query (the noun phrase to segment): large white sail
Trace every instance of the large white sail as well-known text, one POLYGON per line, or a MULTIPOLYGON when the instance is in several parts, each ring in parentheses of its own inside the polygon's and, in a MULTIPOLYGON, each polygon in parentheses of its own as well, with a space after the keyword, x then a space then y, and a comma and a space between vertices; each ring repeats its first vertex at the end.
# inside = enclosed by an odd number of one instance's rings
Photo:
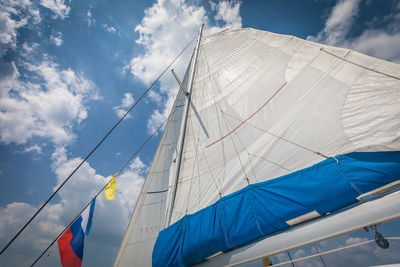
MULTIPOLYGON (((198 222, 200 214, 220 209, 216 205, 236 194, 240 196, 242 191, 266 181, 273 181, 308 170, 322 169, 329 164, 354 190, 357 196, 367 193, 352 181, 357 174, 350 168, 349 174, 342 174, 346 167, 341 161, 357 162, 362 156, 347 158, 343 156, 353 152, 377 152, 400 151, 400 66, 346 49, 327 46, 303 40, 296 37, 249 29, 242 29, 222 32, 202 38, 194 71, 194 79, 176 191, 173 198, 171 220, 171 239, 163 241, 169 246, 176 246, 177 255, 169 255, 182 265, 198 262, 214 250, 194 252, 193 261, 187 261, 186 255, 190 258, 190 248, 184 247, 186 225, 198 223, 225 237, 221 240, 212 235, 209 240, 222 243, 225 250, 241 244, 229 241, 239 237, 230 235, 232 231, 239 231, 242 226, 229 224, 217 225, 221 221, 210 222, 214 217, 198 222), (184 215, 197 214, 193 218, 184 215)), ((116 260, 116 266, 136 265, 146 266, 151 264, 151 252, 166 215, 168 193, 153 193, 173 188, 173 168, 178 139, 182 116, 181 112, 174 114, 166 128, 116 260), (145 228, 154 227, 151 233, 142 233, 145 228)), ((276 220, 278 225, 289 226, 323 215, 317 208, 305 214, 290 211, 283 221, 276 220), (289 214, 302 214, 293 217, 289 214)), ((372 182, 378 187, 382 184, 392 182, 396 185, 397 161, 390 159, 387 173, 381 162, 377 163, 386 180, 372 182)), ((270 234, 255 220, 255 226, 261 234, 254 237, 270 234)), ((179 93, 174 109, 183 103, 185 94, 179 93)), ((254 208, 250 202, 230 211, 238 212, 241 208, 254 208)), ((199 243, 193 243, 195 238, 189 236, 189 243, 202 247, 199 243)), ((307 206, 289 199, 293 205, 307 206)), ((340 206, 333 206, 323 212, 334 210, 340 206)), ((274 220, 282 215, 271 214, 274 220)), ((269 202, 261 199, 268 208, 269 202)), ((352 201, 357 201, 355 196, 351 196, 352 201)), ((269 224, 264 217, 262 223, 269 224)), ((361 168, 369 169, 368 164, 361 168)))
POLYGON ((221 197, 234 192, 248 185, 281 176, 312 165, 325 159, 322 155, 330 157, 356 151, 400 150, 400 121, 399 80, 379 72, 391 75, 400 75, 400 65, 373 58, 347 49, 330 47, 289 36, 251 29, 240 29, 205 37, 201 46, 188 124, 179 183, 172 222, 176 221, 186 214, 191 214, 215 202, 221 197), (370 68, 366 69, 355 64, 370 68))

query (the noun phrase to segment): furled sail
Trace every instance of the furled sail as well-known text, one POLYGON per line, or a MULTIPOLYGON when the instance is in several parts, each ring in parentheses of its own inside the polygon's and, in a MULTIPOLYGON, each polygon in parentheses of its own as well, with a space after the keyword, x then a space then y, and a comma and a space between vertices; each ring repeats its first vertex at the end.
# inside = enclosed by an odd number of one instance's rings
MULTIPOLYGON (((224 252, 261 237, 355 203, 362 197, 385 187, 398 188, 400 173, 400 66, 346 49, 327 46, 284 35, 250 29, 241 29, 218 33, 202 39, 196 66, 182 154, 170 225, 159 234, 161 224, 149 237, 140 232, 149 219, 161 221, 165 213, 167 193, 150 194, 153 199, 146 201, 149 191, 166 190, 165 184, 171 183, 171 161, 165 169, 158 165, 166 159, 173 160, 173 154, 156 162, 164 143, 164 134, 115 263, 125 261, 138 262, 144 257, 141 251, 152 250, 157 237, 157 243, 153 252, 153 265, 188 265, 198 262, 220 251, 224 252), (166 170, 165 175, 151 177, 152 168, 166 170)), ((176 102, 185 101, 180 93, 176 102)), ((177 118, 168 124, 183 122, 177 118)))

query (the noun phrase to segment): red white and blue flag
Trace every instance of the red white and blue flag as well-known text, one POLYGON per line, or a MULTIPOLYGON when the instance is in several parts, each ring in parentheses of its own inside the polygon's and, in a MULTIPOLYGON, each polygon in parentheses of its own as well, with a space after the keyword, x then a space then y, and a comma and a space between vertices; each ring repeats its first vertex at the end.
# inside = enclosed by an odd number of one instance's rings
POLYGON ((81 214, 71 225, 63 234, 58 240, 58 244, 60 253, 61 261, 63 267, 80 267, 82 263, 83 256, 84 242, 84 237, 89 234, 89 231, 91 227, 93 214, 95 205, 95 200, 93 200, 92 204, 85 209, 81 214))

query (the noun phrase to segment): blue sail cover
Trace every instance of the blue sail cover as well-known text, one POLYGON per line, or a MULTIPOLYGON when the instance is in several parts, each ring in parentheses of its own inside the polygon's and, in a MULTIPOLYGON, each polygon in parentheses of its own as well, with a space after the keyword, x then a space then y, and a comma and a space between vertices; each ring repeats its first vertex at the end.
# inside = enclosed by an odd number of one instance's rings
POLYGON ((357 152, 339 156, 335 159, 330 158, 312 166, 271 180, 249 185, 241 190, 221 198, 216 203, 193 214, 187 215, 169 227, 160 232, 153 250, 152 262, 154 266, 186 266, 197 263, 218 252, 225 252, 233 248, 241 246, 256 239, 290 227, 287 221, 311 212, 315 211, 322 215, 345 207, 358 202, 357 197, 360 195, 400 179, 400 152, 395 151, 391 152, 357 152))

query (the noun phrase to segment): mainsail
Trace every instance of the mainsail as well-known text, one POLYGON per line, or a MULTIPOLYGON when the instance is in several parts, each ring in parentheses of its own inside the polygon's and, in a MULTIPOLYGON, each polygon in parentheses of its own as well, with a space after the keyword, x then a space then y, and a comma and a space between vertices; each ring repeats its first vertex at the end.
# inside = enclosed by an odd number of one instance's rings
MULTIPOLYGON (((400 66, 346 49, 333 47, 306 41, 293 36, 282 35, 248 28, 223 32, 201 38, 197 56, 193 57, 183 82, 188 88, 190 75, 194 75, 190 102, 183 92, 179 92, 135 209, 115 261, 115 266, 151 266, 153 257, 165 264, 182 265, 197 263, 218 252, 226 252, 265 235, 269 235, 305 221, 328 214, 346 206, 355 205, 371 192, 379 193, 379 188, 396 190, 399 184, 400 170, 400 66), (228 199, 237 199, 229 204, 229 214, 221 215, 222 203, 227 203, 228 199), (253 194, 257 189, 267 193, 249 199, 246 192, 253 194), (247 222, 240 216, 253 216, 257 219, 248 221, 248 225, 234 225, 247 222), (185 104, 189 106, 187 118, 183 121, 185 104), (329 193, 325 191, 326 182, 333 187, 329 193), (263 218, 254 207, 269 215, 263 218), (312 200, 300 192, 316 195, 312 200), (192 239, 194 234, 211 235, 192 239), (187 125, 181 142, 183 122, 187 125), (175 160, 181 155, 179 171, 175 160), (209 242, 209 248, 204 248, 203 242, 209 242), (174 186, 178 171, 176 191, 174 186), (281 206, 272 208, 277 202, 281 206), (192 229, 195 225, 204 227, 192 229)), ((346 216, 352 216, 351 209, 346 216)))

